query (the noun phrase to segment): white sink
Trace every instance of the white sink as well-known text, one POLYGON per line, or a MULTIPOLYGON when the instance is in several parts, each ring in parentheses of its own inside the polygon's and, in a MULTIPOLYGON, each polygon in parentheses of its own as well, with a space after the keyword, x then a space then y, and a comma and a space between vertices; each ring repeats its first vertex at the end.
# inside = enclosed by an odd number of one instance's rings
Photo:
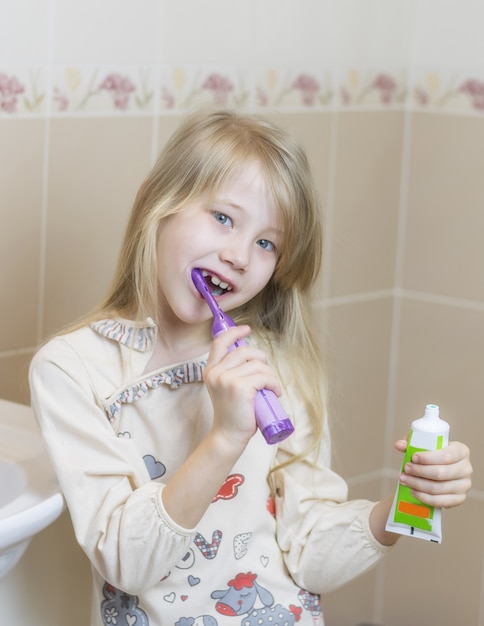
POLYGON ((0 399, 0 581, 4 578, 16 564, 22 556, 34 535, 43 530, 59 517, 64 508, 64 501, 59 488, 54 471, 48 457, 31 407, 0 399))

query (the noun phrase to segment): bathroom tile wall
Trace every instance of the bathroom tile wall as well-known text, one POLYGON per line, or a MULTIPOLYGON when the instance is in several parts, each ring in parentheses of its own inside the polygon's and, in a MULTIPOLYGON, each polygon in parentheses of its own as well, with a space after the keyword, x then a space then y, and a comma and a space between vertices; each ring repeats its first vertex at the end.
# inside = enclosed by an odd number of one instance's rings
MULTIPOLYGON (((288 127, 306 145, 322 200, 326 225, 324 266, 314 294, 315 310, 327 354, 327 368, 333 382, 330 402, 336 467, 350 483, 350 496, 375 498, 394 489, 400 457, 391 446, 430 400, 440 404, 455 437, 478 446, 483 434, 480 401, 484 346, 484 227, 482 165, 484 146, 482 100, 484 39, 477 35, 484 13, 480 0, 407 2, 396 0, 234 0, 184 1, 144 0, 141 8, 129 1, 7 0, 0 4, 0 218, 0 286, 3 304, 0 331, 0 397, 28 403, 27 368, 36 344, 90 309, 105 294, 119 250, 124 224, 140 181, 186 109, 201 99, 232 104, 265 114, 288 127)), ((465 507, 444 513, 445 542, 440 546, 403 540, 383 566, 324 598, 328 626, 351 626, 365 621, 397 626, 419 623, 484 626, 483 570, 484 462, 474 452, 474 491, 465 507), (425 594, 420 588, 423 572, 426 580, 425 594)), ((2 608, 12 625, 61 626, 67 613, 74 626, 87 624, 89 576, 66 515, 35 539, 21 564, 0 587, 2 608), (48 558, 51 566, 41 585, 32 578, 48 558), (33 589, 28 603, 19 601, 27 588, 33 589)))
POLYGON ((44 334, 50 334, 91 308, 104 296, 114 271, 114 266, 134 195, 149 167, 153 128, 152 120, 144 117, 131 117, 127 119, 109 118, 93 118, 55 119, 51 121, 48 186, 48 211, 46 221, 45 280, 43 306, 44 334), (66 168, 66 154, 69 158, 66 168))
POLYGON ((38 120, 22 120, 17 119, 10 121, 0 120, 0 157, 2 165, 0 169, 0 182, 2 190, 2 228, 0 232, 0 287, 3 301, 10 310, 7 314, 3 314, 0 329, 0 345, 3 350, 23 349, 35 343, 37 331, 37 304, 39 295, 38 272, 38 261, 40 257, 41 240, 39 234, 41 227, 42 182, 45 122, 38 120))
MULTIPOLYGON (((474 450, 474 489, 465 507, 443 512, 444 543, 440 546, 419 541, 403 542, 374 575, 357 580, 346 591, 360 595, 360 585, 374 598, 370 613, 365 613, 365 603, 359 600, 356 611, 344 606, 345 588, 326 597, 327 616, 336 624, 356 624, 364 618, 369 621, 397 626, 423 622, 423 617, 431 624, 484 624, 480 587, 482 576, 484 502, 482 458, 475 451, 482 436, 482 411, 480 399, 483 373, 484 335, 484 249, 482 245, 484 183, 480 171, 484 147, 482 118, 412 111, 404 117, 400 152, 404 160, 395 192, 398 197, 396 235, 390 227, 387 232, 395 247, 394 258, 384 257, 385 246, 367 245, 368 254, 392 265, 395 278, 388 303, 384 283, 368 285, 364 294, 339 294, 326 302, 333 366, 341 390, 333 402, 338 460, 355 497, 367 493, 374 480, 373 467, 383 467, 382 492, 394 489, 400 460, 390 445, 407 431, 410 420, 420 416, 426 403, 437 402, 452 426, 452 438, 470 443, 474 450), (386 317, 382 308, 384 302, 390 305, 386 317), (420 587, 425 579, 425 593, 420 587)), ((341 285, 354 273, 363 283, 361 249, 343 245, 346 255, 338 258, 332 241, 331 285, 341 285)), ((368 115, 359 113, 351 136, 357 146, 367 137, 368 115)), ((374 141, 392 142, 388 132, 375 133, 368 149, 369 158, 375 157, 374 141)), ((347 204, 365 212, 359 187, 355 187, 347 204)), ((351 172, 344 170, 346 161, 342 159, 336 164, 343 178, 351 182, 351 172)), ((360 245, 369 243, 368 230, 359 227, 360 245)), ((381 210, 371 223, 377 232, 385 211, 381 210)), ((335 191, 334 212, 344 210, 335 191)), ((351 218, 342 232, 349 238, 351 218)), ((374 202, 378 202, 379 192, 375 189, 374 202)), ((376 280, 379 273, 369 273, 376 280)), ((338 238, 334 227, 331 236, 338 238)))
POLYGON ((334 207, 331 224, 330 260, 331 274, 326 278, 328 294, 330 298, 391 290, 395 280, 395 255, 399 206, 400 181, 402 165, 402 150, 404 114, 400 111, 392 112, 346 112, 339 115, 336 140, 333 200, 334 207))

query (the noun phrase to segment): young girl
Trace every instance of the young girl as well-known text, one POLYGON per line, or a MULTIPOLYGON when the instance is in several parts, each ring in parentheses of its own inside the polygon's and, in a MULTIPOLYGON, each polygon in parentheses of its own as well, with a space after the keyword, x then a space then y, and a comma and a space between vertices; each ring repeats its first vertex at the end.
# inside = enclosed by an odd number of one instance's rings
MULTIPOLYGON (((308 314, 309 291, 319 270, 322 240, 321 216, 304 152, 282 131, 266 122, 224 110, 190 116, 171 139, 138 193, 130 219, 114 284, 104 304, 82 325, 49 341, 37 354, 30 369, 33 404, 72 517, 76 537, 91 562, 93 574, 92 626, 210 626, 323 624, 319 595, 348 581, 374 565, 398 538, 384 530, 391 502, 348 501, 345 482, 331 471, 324 377, 308 314), (279 396, 296 429, 292 436, 276 445, 268 445, 257 429, 254 414, 254 395, 265 387, 279 396), (192 282, 192 269, 200 267, 216 300, 240 324, 211 341, 211 312, 192 282), (233 343, 250 335, 248 345, 229 351, 233 343)), ((403 478, 425 503, 448 507, 462 503, 470 486, 469 450, 463 444, 452 443, 445 451, 422 453, 403 478)), ((395 445, 404 451, 404 440, 395 445)))

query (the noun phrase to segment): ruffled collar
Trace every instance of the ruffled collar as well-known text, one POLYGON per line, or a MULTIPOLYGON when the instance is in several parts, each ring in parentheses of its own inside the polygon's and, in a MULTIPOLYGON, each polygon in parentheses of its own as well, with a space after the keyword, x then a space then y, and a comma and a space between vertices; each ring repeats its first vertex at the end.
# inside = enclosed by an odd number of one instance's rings
POLYGON ((157 326, 151 318, 147 318, 145 322, 136 322, 128 320, 118 319, 106 319, 93 322, 89 325, 94 331, 109 339, 116 341, 128 347, 141 352, 145 352, 153 348, 157 335, 157 326))

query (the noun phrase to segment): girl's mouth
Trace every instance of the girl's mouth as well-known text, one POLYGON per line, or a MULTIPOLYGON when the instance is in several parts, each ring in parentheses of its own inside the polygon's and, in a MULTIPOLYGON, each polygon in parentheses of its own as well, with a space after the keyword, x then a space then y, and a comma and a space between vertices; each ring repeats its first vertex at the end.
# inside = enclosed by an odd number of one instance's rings
POLYGON ((229 284, 220 280, 217 276, 212 275, 208 272, 206 270, 202 270, 202 275, 203 275, 213 297, 220 296, 231 291, 233 287, 229 284))

